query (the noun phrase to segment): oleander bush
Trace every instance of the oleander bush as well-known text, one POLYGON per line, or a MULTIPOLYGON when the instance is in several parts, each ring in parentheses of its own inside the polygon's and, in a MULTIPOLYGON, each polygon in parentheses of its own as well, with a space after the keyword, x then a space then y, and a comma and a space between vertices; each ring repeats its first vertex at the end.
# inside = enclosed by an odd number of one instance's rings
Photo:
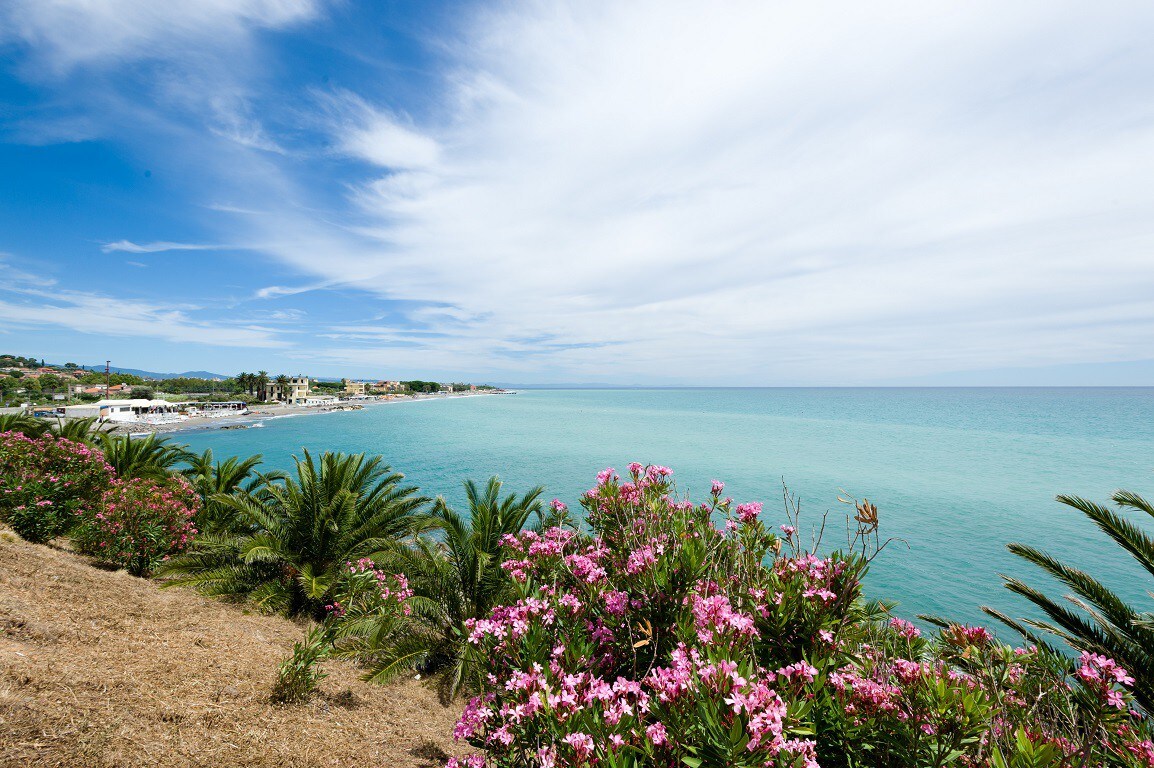
POLYGON ((190 483, 182 477, 175 475, 163 480, 132 478, 115 480, 108 487, 99 504, 82 512, 72 538, 80 551, 106 563, 124 568, 134 575, 143 576, 151 574, 162 561, 185 550, 197 532, 194 521, 201 502, 190 483))
POLYGON ((451 762, 452 766, 817 766, 1150 766, 1154 756, 1146 719, 1131 712, 1130 674, 1106 657, 1086 653, 1077 664, 1046 649, 1005 647, 984 628, 946 625, 930 636, 861 597, 861 581, 878 546, 876 508, 859 503, 848 548, 820 555, 820 541, 802 546, 797 517, 771 532, 757 503, 733 504, 716 482, 706 503, 696 505, 675 496, 668 468, 633 464, 626 479, 607 469, 583 499, 591 535, 558 528, 506 536, 504 568, 514 583, 517 597, 468 625, 470 653, 488 670, 454 734, 487 753, 451 762))
POLYGON ((80 442, 55 438, 49 434, 32 437, 17 431, 0 432, 0 518, 24 538, 35 543, 44 543, 67 532, 78 517, 98 507, 102 495, 114 478, 113 471, 100 451, 80 442))

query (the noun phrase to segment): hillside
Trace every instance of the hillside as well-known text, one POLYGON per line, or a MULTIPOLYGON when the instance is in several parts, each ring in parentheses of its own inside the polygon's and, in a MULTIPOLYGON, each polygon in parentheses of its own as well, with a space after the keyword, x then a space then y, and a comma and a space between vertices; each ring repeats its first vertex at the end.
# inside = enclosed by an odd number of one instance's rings
POLYGON ((267 701, 276 666, 303 632, 294 623, 209 600, 182 589, 160 590, 155 583, 95 568, 75 554, 29 544, 0 528, 0 762, 0 766, 83 766, 93 768, 267 766, 302 768, 317 766, 433 766, 456 748, 450 734, 458 710, 442 708, 434 694, 413 680, 385 687, 362 683, 354 666, 328 661, 320 696, 304 707, 276 707, 267 701))

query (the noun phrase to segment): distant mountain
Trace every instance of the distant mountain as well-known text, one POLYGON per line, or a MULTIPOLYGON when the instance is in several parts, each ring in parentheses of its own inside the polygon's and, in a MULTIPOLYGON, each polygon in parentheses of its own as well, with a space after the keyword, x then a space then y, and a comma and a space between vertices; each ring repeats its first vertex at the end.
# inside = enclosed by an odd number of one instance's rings
MULTIPOLYGON (((164 380, 178 378, 222 379, 231 378, 228 375, 203 371, 189 371, 178 373, 162 373, 143 370, 111 366, 109 370, 114 373, 119 373, 133 375, 151 379, 164 380)), ((82 367, 91 371, 104 372, 104 365, 87 365, 82 367)))

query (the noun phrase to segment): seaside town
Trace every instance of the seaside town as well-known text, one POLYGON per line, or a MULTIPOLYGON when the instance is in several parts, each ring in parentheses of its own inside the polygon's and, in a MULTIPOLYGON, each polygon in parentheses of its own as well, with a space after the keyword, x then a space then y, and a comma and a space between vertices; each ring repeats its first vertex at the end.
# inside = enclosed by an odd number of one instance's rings
POLYGON ((318 379, 301 374, 240 373, 234 376, 153 376, 116 369, 108 361, 103 370, 74 363, 50 364, 41 359, 5 354, 0 356, 0 413, 20 413, 37 418, 94 419, 99 423, 136 432, 161 432, 208 426, 240 427, 240 423, 264 416, 356 410, 367 404, 397 400, 502 393, 509 392, 489 385, 409 380, 318 379))

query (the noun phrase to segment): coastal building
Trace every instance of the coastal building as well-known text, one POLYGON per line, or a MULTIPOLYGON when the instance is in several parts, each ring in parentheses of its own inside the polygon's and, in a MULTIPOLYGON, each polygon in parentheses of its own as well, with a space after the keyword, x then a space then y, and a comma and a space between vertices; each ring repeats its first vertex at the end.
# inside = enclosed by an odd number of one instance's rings
POLYGON ((249 391, 250 395, 262 401, 275 401, 293 405, 303 403, 309 392, 310 382, 308 378, 303 376, 288 378, 283 385, 274 379, 269 381, 262 385, 251 385, 249 391))
POLYGON ((310 395, 303 399, 303 405, 311 407, 334 405, 339 402, 338 397, 331 395, 310 395))
POLYGON ((372 388, 377 391, 386 392, 398 392, 402 387, 400 381, 389 381, 383 380, 375 383, 372 388))
POLYGON ((68 406, 63 407, 63 415, 69 418, 81 418, 96 417, 102 421, 125 422, 146 421, 153 417, 176 416, 180 405, 161 400, 135 399, 104 399, 94 403, 68 406))
POLYGON ((345 394, 351 396, 362 396, 366 394, 366 386, 365 382, 342 379, 345 394))

